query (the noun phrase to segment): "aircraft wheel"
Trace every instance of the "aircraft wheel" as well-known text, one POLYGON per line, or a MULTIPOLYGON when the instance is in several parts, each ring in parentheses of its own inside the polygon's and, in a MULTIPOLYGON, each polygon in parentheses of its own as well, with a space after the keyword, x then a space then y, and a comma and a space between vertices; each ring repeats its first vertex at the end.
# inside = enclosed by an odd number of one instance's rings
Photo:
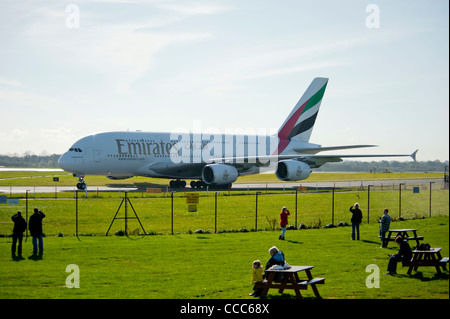
POLYGON ((81 190, 85 190, 87 187, 86 183, 82 182, 77 184, 77 189, 81 190))

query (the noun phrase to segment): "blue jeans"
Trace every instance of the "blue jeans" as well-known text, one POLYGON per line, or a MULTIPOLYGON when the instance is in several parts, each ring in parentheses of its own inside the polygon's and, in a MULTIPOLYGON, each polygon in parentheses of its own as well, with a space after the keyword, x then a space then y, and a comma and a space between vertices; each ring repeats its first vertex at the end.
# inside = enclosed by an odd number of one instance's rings
POLYGON ((380 234, 382 243, 382 247, 387 247, 387 242, 388 242, 386 238, 386 232, 388 231, 381 231, 380 229, 380 234))
POLYGON ((397 263, 400 262, 404 261, 404 258, 401 257, 397 255, 394 255, 390 257, 387 270, 390 273, 394 273, 395 275, 397 268, 397 263))
POLYGON ((39 240, 39 252, 42 253, 43 251, 43 236, 41 235, 39 236, 33 236, 32 239, 33 249, 33 253, 37 253, 38 249, 38 245, 37 241, 39 240))
POLYGON ((13 256, 16 252, 16 245, 18 241, 18 249, 17 247, 18 255, 21 256, 22 254, 22 247, 23 233, 13 233, 12 239, 13 237, 12 248, 11 248, 13 256))
POLYGON ((281 227, 282 231, 282 232, 280 236, 284 238, 285 237, 286 227, 281 227))
POLYGON ((360 240, 360 233, 359 228, 360 224, 358 223, 352 223, 352 240, 355 240, 355 232, 356 230, 356 234, 357 240, 360 240))

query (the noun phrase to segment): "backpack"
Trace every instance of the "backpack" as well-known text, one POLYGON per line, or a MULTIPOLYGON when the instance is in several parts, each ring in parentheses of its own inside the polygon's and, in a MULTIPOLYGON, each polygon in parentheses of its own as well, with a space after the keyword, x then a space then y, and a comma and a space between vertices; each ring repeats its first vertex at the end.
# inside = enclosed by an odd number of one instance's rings
POLYGON ((430 246, 428 243, 421 243, 421 244, 417 246, 417 250, 430 250, 431 247, 430 246))

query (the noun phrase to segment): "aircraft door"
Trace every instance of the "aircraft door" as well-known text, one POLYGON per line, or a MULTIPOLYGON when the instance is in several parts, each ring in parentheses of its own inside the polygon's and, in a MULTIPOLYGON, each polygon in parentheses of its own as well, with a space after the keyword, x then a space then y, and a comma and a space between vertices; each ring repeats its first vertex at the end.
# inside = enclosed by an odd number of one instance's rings
POLYGON ((101 162, 102 152, 102 151, 98 149, 94 149, 93 152, 93 158, 94 162, 101 162))

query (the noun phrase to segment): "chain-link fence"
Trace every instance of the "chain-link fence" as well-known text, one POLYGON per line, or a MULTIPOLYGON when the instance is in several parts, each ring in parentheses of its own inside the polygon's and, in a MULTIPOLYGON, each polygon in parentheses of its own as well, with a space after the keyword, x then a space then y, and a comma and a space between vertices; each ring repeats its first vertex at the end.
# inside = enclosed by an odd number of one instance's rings
POLYGON ((389 208, 390 216, 394 219, 425 218, 444 215, 449 216, 449 191, 437 183, 432 184, 375 186, 352 188, 309 189, 277 191, 266 190, 260 191, 222 191, 218 192, 194 191, 200 195, 195 208, 187 203, 188 192, 164 193, 128 192, 124 202, 125 192, 74 192, 53 194, 55 198, 40 198, 33 196, 27 199, 22 195, 15 195, 19 202, 13 205, 0 203, 0 235, 6 236, 12 233, 13 225, 10 217, 20 209, 25 217, 29 218, 35 206, 46 214, 44 221, 44 232, 48 235, 70 236, 77 233, 81 235, 105 235, 109 228, 109 234, 123 233, 132 234, 157 234, 238 232, 272 230, 279 229, 280 210, 285 205, 290 212, 289 221, 290 228, 315 228, 331 225, 350 223, 351 214, 349 210, 350 206, 358 202, 363 213, 363 223, 377 223, 385 208, 389 208))

